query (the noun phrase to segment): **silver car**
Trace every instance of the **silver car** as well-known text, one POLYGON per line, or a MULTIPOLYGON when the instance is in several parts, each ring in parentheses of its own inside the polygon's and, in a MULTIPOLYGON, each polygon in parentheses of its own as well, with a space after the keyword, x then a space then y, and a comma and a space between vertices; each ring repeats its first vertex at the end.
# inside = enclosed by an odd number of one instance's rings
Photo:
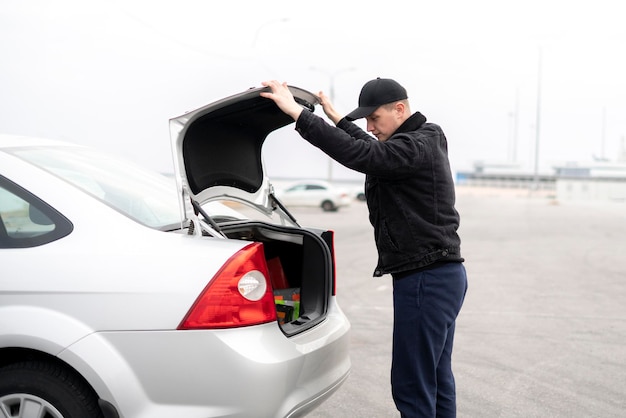
MULTIPOLYGON (((159 175, 88 148, 59 142, 0 135, 0 417, 45 418, 295 417, 306 414, 334 392, 349 376, 349 323, 336 302, 333 232, 303 228, 275 197, 261 162, 261 149, 267 134, 292 122, 269 100, 260 97, 260 89, 252 89, 170 120, 176 173, 172 178, 159 175)), ((293 93, 304 107, 312 111, 317 99, 311 93, 292 87, 293 93)))

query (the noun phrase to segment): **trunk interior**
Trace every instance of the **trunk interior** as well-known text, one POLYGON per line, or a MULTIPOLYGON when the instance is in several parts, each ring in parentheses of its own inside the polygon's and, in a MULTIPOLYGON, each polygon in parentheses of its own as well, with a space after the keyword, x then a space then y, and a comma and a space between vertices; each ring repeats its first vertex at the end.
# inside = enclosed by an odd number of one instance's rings
POLYGON ((329 231, 300 229, 253 221, 220 223, 221 230, 229 238, 263 243, 275 297, 278 318, 281 330, 288 336, 304 331, 323 320, 327 312, 329 299, 333 292, 334 266, 333 233, 329 231))

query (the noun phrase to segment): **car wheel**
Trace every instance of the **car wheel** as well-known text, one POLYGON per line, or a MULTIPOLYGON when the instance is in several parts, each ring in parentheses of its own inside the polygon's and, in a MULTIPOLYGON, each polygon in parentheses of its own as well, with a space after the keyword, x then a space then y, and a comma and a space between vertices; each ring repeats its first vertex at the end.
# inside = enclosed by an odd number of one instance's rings
POLYGON ((103 416, 98 406, 96 396, 88 385, 72 373, 57 365, 39 361, 12 364, 0 369, 0 417, 41 418, 102 418, 103 416))
POLYGON ((332 211, 336 210, 336 208, 332 201, 328 200, 322 202, 321 207, 324 211, 332 211))

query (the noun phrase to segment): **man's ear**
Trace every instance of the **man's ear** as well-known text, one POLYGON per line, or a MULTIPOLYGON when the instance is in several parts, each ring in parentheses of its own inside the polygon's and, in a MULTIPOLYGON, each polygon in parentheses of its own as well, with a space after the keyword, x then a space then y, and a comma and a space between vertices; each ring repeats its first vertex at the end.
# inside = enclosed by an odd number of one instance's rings
POLYGON ((401 119, 404 118, 406 110, 406 108, 405 103, 404 103, 400 101, 395 103, 394 108, 396 110, 397 114, 401 119))

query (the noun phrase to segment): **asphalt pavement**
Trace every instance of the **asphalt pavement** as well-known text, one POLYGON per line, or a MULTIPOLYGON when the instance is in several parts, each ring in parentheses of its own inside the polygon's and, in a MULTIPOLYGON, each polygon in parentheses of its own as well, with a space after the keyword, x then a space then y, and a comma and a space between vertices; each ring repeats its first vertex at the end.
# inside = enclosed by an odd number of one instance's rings
MULTIPOLYGON (((495 417, 626 417, 626 203, 560 202, 547 194, 520 189, 506 190, 459 187, 457 191, 457 208, 461 214, 462 250, 469 279, 469 290, 457 324, 453 362, 457 385, 458 417, 486 418, 495 417)), ((344 385, 308 418, 399 417, 391 397, 389 379, 392 319, 391 277, 372 278, 376 255, 365 203, 357 202, 332 214, 315 209, 292 209, 301 225, 324 227, 335 230, 338 278, 338 301, 352 323, 351 340, 352 373, 344 385)))

